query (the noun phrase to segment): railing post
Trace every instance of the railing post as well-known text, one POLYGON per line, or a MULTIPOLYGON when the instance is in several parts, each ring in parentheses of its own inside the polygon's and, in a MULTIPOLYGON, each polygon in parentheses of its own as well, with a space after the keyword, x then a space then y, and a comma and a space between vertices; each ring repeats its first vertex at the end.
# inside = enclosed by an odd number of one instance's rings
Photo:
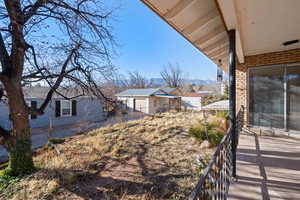
POLYGON ((229 41, 229 114, 232 126, 232 157, 233 155, 232 161, 233 167, 232 176, 236 178, 236 138, 237 134, 236 129, 236 73, 236 32, 234 29, 228 31, 229 41))

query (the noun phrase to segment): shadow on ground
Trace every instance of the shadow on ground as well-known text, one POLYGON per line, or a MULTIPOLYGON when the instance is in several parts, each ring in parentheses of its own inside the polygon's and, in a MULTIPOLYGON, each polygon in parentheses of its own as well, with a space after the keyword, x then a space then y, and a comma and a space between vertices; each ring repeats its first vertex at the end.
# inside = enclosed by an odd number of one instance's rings
POLYGON ((237 157, 237 180, 230 185, 229 197, 228 199, 248 200, 264 199, 262 200, 277 199, 300 199, 300 142, 291 138, 285 138, 265 136, 258 136, 254 133, 251 135, 241 135, 240 143, 238 148, 237 157))

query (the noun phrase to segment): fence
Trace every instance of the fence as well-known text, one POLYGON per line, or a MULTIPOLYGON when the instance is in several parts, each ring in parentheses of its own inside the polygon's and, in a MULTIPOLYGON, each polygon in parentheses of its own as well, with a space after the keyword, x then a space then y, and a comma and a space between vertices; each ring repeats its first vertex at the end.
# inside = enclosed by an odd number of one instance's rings
POLYGON ((211 159, 208 165, 205 169, 199 181, 196 186, 193 190, 189 197, 189 200, 212 200, 216 199, 220 200, 227 199, 228 192, 230 184, 231 179, 233 175, 233 156, 232 147, 234 139, 237 146, 240 132, 243 126, 244 108, 242 106, 237 116, 236 133, 237 134, 233 134, 232 126, 228 129, 227 133, 223 138, 221 142, 218 146, 211 159))

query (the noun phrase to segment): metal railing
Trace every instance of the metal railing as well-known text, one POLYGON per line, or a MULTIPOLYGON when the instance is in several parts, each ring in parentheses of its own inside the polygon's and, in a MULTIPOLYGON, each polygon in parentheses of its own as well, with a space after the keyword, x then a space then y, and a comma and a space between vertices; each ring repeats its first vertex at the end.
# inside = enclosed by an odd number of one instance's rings
POLYGON ((241 107, 236 119, 237 122, 236 127, 236 134, 233 134, 232 126, 228 129, 227 133, 223 138, 221 142, 218 146, 211 159, 200 178, 200 179, 196 186, 193 190, 189 197, 189 200, 211 200, 216 199, 220 200, 227 199, 228 192, 231 179, 233 175, 233 161, 232 144, 234 139, 237 146, 240 133, 243 126, 244 108, 245 107, 241 107))

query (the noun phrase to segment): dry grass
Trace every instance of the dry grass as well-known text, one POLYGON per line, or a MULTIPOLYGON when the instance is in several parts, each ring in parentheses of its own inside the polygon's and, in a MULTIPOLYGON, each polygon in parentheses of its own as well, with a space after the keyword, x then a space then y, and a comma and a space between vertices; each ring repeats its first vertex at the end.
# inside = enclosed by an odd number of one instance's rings
POLYGON ((86 134, 73 137, 62 144, 55 145, 55 149, 41 149, 36 153, 34 160, 37 166, 41 166, 42 169, 31 175, 26 177, 17 185, 13 199, 125 199, 143 199, 147 200, 160 199, 185 199, 199 178, 199 169, 195 162, 197 156, 212 152, 212 149, 204 150, 199 148, 199 143, 193 138, 188 135, 188 129, 202 117, 199 113, 174 113, 170 112, 151 117, 147 117, 143 119, 120 124, 95 130, 86 134))

